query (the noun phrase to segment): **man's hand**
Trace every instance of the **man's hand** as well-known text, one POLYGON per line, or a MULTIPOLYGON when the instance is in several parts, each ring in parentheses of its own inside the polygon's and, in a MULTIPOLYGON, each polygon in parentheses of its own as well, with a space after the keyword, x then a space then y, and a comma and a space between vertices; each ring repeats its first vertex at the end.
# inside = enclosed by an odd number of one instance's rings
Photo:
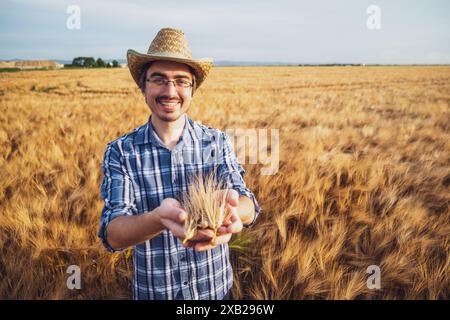
POLYGON ((184 222, 187 216, 186 212, 181 208, 180 203, 176 199, 170 198, 165 198, 161 203, 157 210, 160 220, 161 224, 166 228, 170 230, 176 237, 180 238, 184 238, 185 233, 184 226, 184 222))
MULTIPOLYGON (((174 235, 182 241, 186 236, 185 229, 184 225, 187 218, 187 214, 181 207, 180 203, 176 199, 170 198, 165 198, 161 203, 157 210, 161 224, 166 228, 170 230, 174 235)), ((200 230, 192 240, 195 241, 210 241, 213 236, 213 230, 200 230)))
MULTIPOLYGON (((222 225, 218 230, 218 235, 213 241, 212 234, 210 239, 202 239, 200 242, 197 238, 187 242, 186 247, 194 247, 196 251, 202 251, 211 249, 221 244, 227 243, 230 241, 232 234, 241 232, 243 225, 241 220, 237 212, 237 208, 239 204, 239 196, 238 192, 232 189, 229 189, 225 200, 227 208, 224 211, 229 213, 222 225)), ((212 230, 199 230, 202 231, 208 231, 212 232, 212 230)), ((227 190, 222 190, 222 192, 227 192, 227 190)))

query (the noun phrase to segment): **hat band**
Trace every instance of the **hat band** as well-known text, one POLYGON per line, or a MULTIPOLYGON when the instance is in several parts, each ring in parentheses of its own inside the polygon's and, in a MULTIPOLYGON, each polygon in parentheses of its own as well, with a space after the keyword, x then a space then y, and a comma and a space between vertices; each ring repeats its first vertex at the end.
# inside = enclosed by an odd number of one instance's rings
POLYGON ((150 53, 149 51, 148 55, 164 57, 173 58, 185 59, 190 60, 193 58, 191 56, 187 56, 183 54, 175 52, 154 52, 150 53))

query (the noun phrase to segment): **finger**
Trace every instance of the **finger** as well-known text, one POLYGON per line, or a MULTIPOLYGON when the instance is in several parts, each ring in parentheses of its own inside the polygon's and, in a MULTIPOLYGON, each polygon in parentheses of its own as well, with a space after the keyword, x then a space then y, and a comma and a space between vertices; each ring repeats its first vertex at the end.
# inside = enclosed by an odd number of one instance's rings
POLYGON ((189 240, 185 242, 183 242, 183 246, 186 248, 190 248, 194 247, 195 244, 191 241, 189 240))
POLYGON ((196 241, 208 241, 214 237, 214 232, 210 229, 200 229, 202 230, 197 230, 193 238, 189 240, 196 241))
POLYGON ((238 216, 237 212, 237 208, 236 207, 228 206, 227 214, 222 224, 222 225, 227 226, 233 223, 232 217, 234 216, 238 216))
POLYGON ((229 213, 223 221, 222 226, 227 226, 231 224, 232 223, 231 221, 231 217, 232 213, 229 213))
POLYGON ((227 225, 231 223, 230 217, 234 214, 237 214, 237 207, 232 207, 234 206, 227 205, 226 207, 225 216, 224 221, 223 219, 222 225, 227 225))
POLYGON ((216 243, 215 241, 216 246, 226 243, 230 242, 231 237, 232 235, 231 233, 227 233, 216 237, 216 243))
POLYGON ((231 233, 237 233, 242 231, 243 226, 242 221, 236 212, 235 214, 231 214, 229 218, 231 223, 227 227, 228 232, 231 233))
POLYGON ((229 242, 232 236, 231 232, 226 234, 222 235, 215 238, 214 241, 212 241, 208 243, 203 243, 205 242, 195 244, 195 250, 198 251, 203 251, 212 249, 218 246, 219 245, 224 244, 229 242))
POLYGON ((184 210, 180 209, 178 210, 176 210, 168 214, 165 218, 170 219, 183 225, 187 218, 187 214, 184 210))
POLYGON ((221 226, 220 228, 219 226, 218 232, 217 230, 218 235, 222 235, 228 233, 228 229, 227 226, 221 226))
POLYGON ((215 247, 211 245, 208 245, 196 244, 194 248, 197 252, 199 252, 209 250, 215 247))
POLYGON ((213 238, 214 234, 214 231, 208 228, 209 229, 201 229, 197 231, 197 234, 199 238, 213 238))
POLYGON ((195 244, 195 250, 198 251, 203 251, 211 249, 217 246, 216 240, 215 239, 207 242, 199 242, 195 244))
POLYGON ((187 214, 183 209, 179 208, 171 208, 171 210, 161 210, 160 213, 161 218, 165 219, 169 219, 174 221, 177 222, 183 222, 186 220, 187 216, 187 214))
POLYGON ((163 220, 163 224, 177 237, 183 239, 185 238, 185 231, 184 226, 181 225, 177 223, 170 219, 161 219, 163 220))
POLYGON ((162 203, 167 204, 174 207, 180 208, 181 206, 179 201, 173 198, 166 198, 160 203, 162 204, 164 204, 162 203))
POLYGON ((179 211, 177 215, 177 219, 175 219, 181 223, 184 223, 186 221, 187 217, 187 213, 183 210, 179 211))
POLYGON ((218 236, 216 239, 217 245, 224 244, 224 243, 228 243, 230 240, 232 236, 232 234, 230 233, 226 233, 226 234, 218 236))
POLYGON ((242 231, 243 227, 241 220, 233 223, 227 227, 227 231, 230 233, 238 233, 242 231))
POLYGON ((230 205, 234 207, 237 207, 239 203, 239 195, 237 191, 233 189, 228 189, 227 197, 226 198, 226 202, 230 205))

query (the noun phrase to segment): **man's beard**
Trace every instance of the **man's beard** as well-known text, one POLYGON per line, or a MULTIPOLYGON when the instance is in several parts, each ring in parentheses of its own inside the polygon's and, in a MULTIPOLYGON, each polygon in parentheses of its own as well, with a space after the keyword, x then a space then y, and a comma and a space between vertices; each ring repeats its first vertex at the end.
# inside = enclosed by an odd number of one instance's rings
POLYGON ((176 114, 162 114, 162 115, 152 112, 152 114, 159 118, 161 120, 167 122, 174 122, 178 120, 184 113, 180 112, 176 114))

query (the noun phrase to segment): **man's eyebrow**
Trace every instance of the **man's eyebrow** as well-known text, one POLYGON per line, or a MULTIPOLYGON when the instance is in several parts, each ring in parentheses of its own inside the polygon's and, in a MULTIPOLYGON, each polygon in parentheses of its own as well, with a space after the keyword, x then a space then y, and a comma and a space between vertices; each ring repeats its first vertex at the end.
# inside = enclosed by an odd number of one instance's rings
POLYGON ((158 72, 154 72, 152 73, 151 73, 150 77, 157 77, 155 76, 163 77, 167 77, 163 74, 158 72))
POLYGON ((177 75, 173 78, 179 79, 177 78, 182 78, 191 80, 192 78, 187 75, 182 75, 184 74, 180 75, 177 75))
MULTIPOLYGON (((166 78, 168 77, 164 74, 159 72, 155 72, 151 73, 150 77, 162 77, 166 78)), ((189 79, 189 80, 192 78, 187 75, 181 74, 179 75, 177 75, 173 78, 177 79, 182 78, 189 79)))

